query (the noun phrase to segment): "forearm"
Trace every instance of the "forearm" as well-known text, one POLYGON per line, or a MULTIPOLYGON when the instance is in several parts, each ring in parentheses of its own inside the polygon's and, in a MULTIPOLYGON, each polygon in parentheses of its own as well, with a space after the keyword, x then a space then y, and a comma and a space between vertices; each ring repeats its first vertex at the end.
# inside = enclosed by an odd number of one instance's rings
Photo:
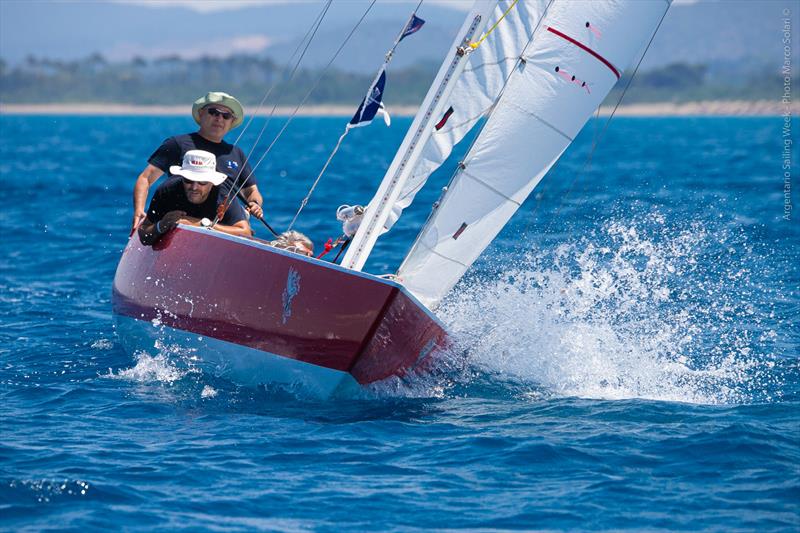
POLYGON ((218 224, 214 226, 213 225, 213 229, 231 235, 243 237, 252 237, 252 232, 249 226, 239 225, 234 225, 232 226, 228 225, 218 224))
POLYGON ((133 193, 134 212, 143 212, 144 210, 150 184, 146 176, 140 175, 136 181, 133 193))
MULTIPOLYGON (((217 224, 211 227, 213 229, 228 234, 238 236, 249 237, 253 234, 248 223, 244 222, 240 222, 234 225, 217 224)), ((201 219, 186 216, 181 218, 179 222, 182 224, 190 225, 202 228, 201 219)))
POLYGON ((149 163, 146 168, 141 172, 137 178, 134 188, 133 197, 134 209, 136 213, 144 213, 149 188, 163 173, 159 168, 149 163))
POLYGON ((263 206, 263 198, 257 186, 253 185, 244 189, 245 196, 248 202, 253 201, 257 203, 261 206, 263 206))

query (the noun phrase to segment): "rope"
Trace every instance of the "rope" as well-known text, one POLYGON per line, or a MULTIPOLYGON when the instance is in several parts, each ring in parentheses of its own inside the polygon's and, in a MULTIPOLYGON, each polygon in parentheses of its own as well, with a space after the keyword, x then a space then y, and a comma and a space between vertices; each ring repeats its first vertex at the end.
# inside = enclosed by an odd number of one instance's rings
POLYGON ((340 255, 344 252, 352 240, 352 238, 351 237, 347 237, 344 241, 344 243, 337 253, 332 262, 335 263, 339 260, 340 255))
POLYGON ((497 28, 500 23, 510 11, 514 8, 518 1, 519 0, 514 0, 512 4, 509 7, 487 32, 476 42, 469 43, 470 49, 474 50, 478 48, 488 36, 490 34, 497 28))
MULTIPOLYGON (((291 83, 306 53, 329 9, 333 0, 328 0, 323 8, 302 39, 289 59, 290 63, 305 41, 305 46, 300 56, 295 63, 293 68, 286 83, 291 83)), ((274 115, 277 105, 277 100, 273 106, 253 145, 245 157, 245 161, 237 174, 232 186, 222 203, 227 208, 243 187, 244 182, 239 185, 239 180, 244 169, 251 156, 262 137, 267 127, 274 115)), ((252 115, 234 143, 236 145, 252 122, 265 101, 278 84, 279 80, 276 80, 270 88, 265 94, 256 110, 252 115)), ((251 175, 255 174, 255 169, 251 169, 251 175)), ((218 219, 214 219, 214 224, 218 223, 218 219)))
MULTIPOLYGON (((602 130, 592 146, 585 162, 580 172, 576 174, 572 181, 568 190, 563 196, 558 208, 545 229, 545 233, 549 232, 554 222, 558 217, 574 187, 580 175, 583 174, 591 163, 593 155, 604 136, 611 122, 632 82, 664 19, 669 9, 669 5, 662 15, 660 20, 637 64, 606 122, 602 130)), ((533 212, 529 221, 522 233, 525 236, 533 224, 535 215, 539 205, 538 203, 536 208, 533 212)), ((579 206, 584 201, 582 197, 578 202, 579 206)), ((522 238, 520 242, 525 241, 522 238)))

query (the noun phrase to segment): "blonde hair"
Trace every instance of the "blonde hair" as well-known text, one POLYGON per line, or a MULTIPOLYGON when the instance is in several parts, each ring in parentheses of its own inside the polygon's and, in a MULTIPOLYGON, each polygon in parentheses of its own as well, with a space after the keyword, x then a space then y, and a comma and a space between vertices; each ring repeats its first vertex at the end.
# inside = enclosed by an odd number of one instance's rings
POLYGON ((276 248, 284 249, 298 253, 302 253, 297 249, 299 244, 303 246, 309 253, 305 255, 312 255, 314 248, 313 242, 306 235, 294 230, 290 230, 282 233, 274 240, 269 243, 276 248))

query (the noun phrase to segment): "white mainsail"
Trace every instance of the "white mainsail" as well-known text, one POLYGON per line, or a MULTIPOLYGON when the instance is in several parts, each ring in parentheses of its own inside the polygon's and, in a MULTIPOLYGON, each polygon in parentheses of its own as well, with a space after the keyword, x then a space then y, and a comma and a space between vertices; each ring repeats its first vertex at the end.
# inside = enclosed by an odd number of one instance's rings
POLYGON ((521 0, 516 7, 521 8, 516 17, 508 16, 493 34, 518 33, 534 28, 523 42, 498 37, 489 49, 497 62, 509 57, 517 58, 483 128, 398 272, 403 284, 428 307, 434 308, 494 238, 568 146, 620 77, 621 73, 650 39, 669 6, 669 0, 554 0, 545 7, 521 0))

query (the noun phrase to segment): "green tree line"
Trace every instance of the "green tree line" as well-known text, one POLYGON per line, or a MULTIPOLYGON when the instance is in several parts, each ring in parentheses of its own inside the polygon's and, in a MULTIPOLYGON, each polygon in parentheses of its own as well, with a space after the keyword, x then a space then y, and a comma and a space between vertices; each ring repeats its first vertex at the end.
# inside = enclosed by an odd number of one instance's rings
MULTIPOLYGON (((141 58, 123 62, 110 62, 98 53, 79 60, 65 61, 29 56, 23 63, 12 66, 0 58, 0 103, 113 103, 147 105, 181 105, 209 90, 222 90, 232 93, 248 104, 258 103, 267 89, 277 82, 273 95, 279 105, 297 105, 314 85, 321 74, 319 70, 299 70, 292 82, 288 81, 288 69, 267 58, 249 55, 236 55, 226 58, 205 57, 190 59, 170 56, 148 61, 141 58)), ((624 102, 676 102, 701 100, 774 99, 783 86, 782 76, 770 67, 744 74, 712 72, 707 66, 677 63, 637 74, 625 95, 624 102)), ((308 100, 308 104, 358 104, 372 79, 372 75, 350 73, 331 69, 322 78, 308 100)), ((425 63, 409 68, 388 71, 385 98, 387 104, 420 104, 435 75, 437 64, 425 63)), ((607 103, 615 103, 630 80, 628 72, 608 97, 607 103)))
MULTIPOLYGON (((319 70, 299 70, 290 84, 287 69, 266 58, 239 54, 228 58, 203 57, 189 60, 171 56, 149 61, 139 58, 126 62, 108 62, 99 53, 80 60, 62 61, 29 57, 22 63, 13 67, 0 59, 0 100, 4 103, 79 103, 88 102, 151 105, 181 105, 210 90, 222 90, 235 95, 246 104, 258 103, 268 89, 277 81, 272 94, 281 105, 299 104, 321 75, 319 70)), ((308 100, 312 104, 359 104, 373 76, 349 73, 331 69, 321 79, 308 100)), ((435 74, 435 65, 424 64, 416 67, 388 72, 391 81, 387 84, 386 100, 396 104, 417 104, 424 96, 435 74)))

